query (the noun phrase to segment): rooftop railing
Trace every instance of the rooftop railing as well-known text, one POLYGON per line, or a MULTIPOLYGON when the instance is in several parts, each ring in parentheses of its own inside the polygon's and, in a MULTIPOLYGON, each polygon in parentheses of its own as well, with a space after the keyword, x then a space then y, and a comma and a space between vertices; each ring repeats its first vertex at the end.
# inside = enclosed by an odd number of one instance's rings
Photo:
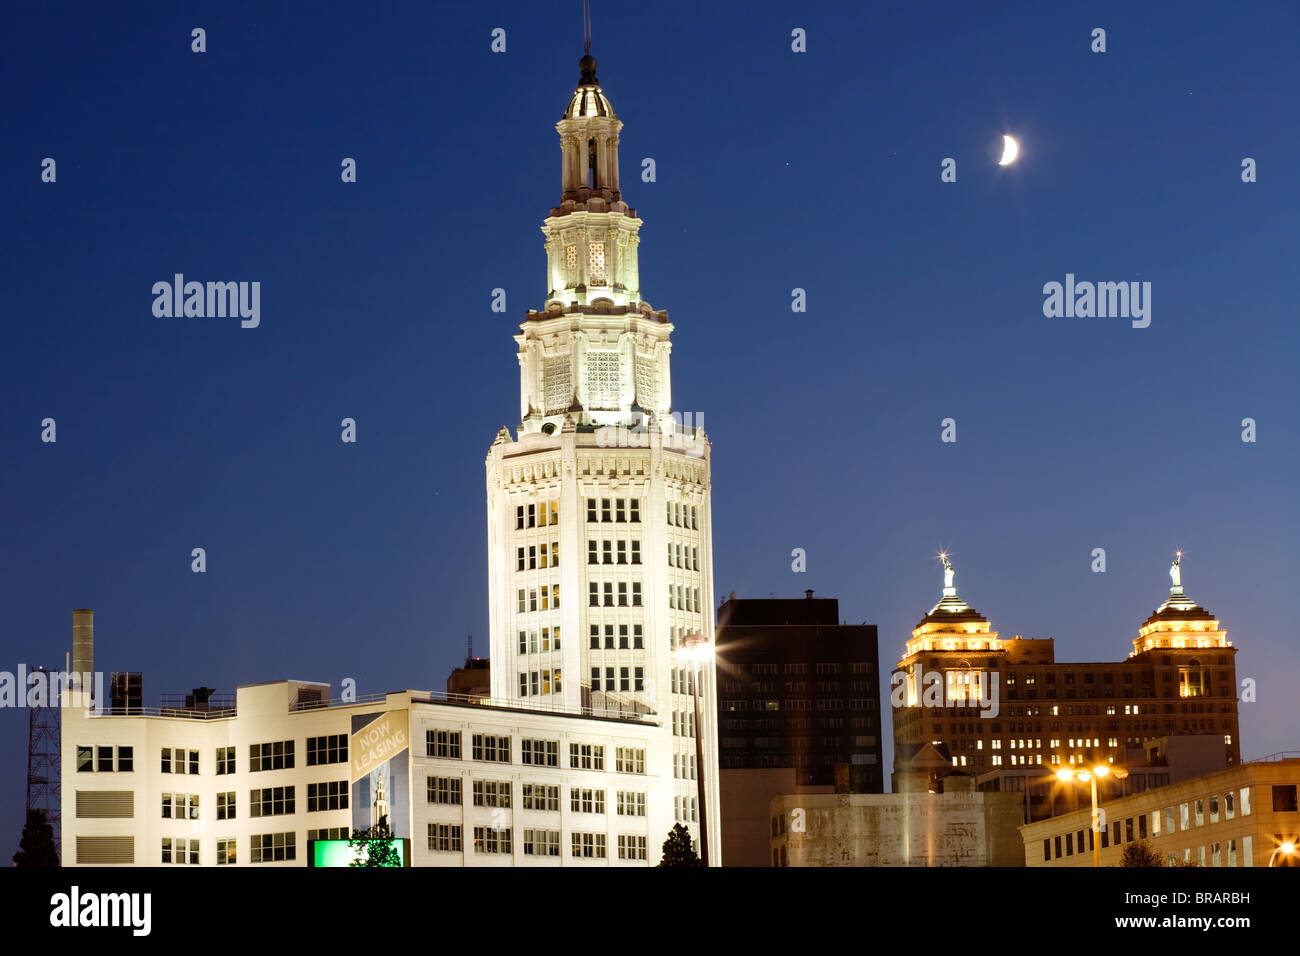
MULTIPOLYGON (((657 712, 643 704, 618 702, 595 706, 570 707, 549 703, 523 703, 516 699, 506 699, 446 692, 431 691, 412 694, 412 701, 422 703, 444 703, 461 706, 477 706, 521 712, 557 714, 642 722, 655 720, 657 712)), ((147 707, 133 705, 118 707, 105 706, 98 716, 160 717, 199 720, 229 719, 237 716, 237 707, 210 708, 177 706, 147 707)), ((289 711, 296 712, 382 703, 390 696, 385 693, 371 693, 348 699, 302 699, 291 701, 289 711)))
POLYGON ((1282 751, 1256 758, 1245 762, 1247 763, 1274 762, 1290 759, 1300 759, 1300 751, 1282 751))
POLYGON ((195 707, 176 707, 172 706, 150 707, 129 705, 120 707, 105 706, 97 716, 163 717, 202 720, 227 719, 237 716, 237 710, 233 707, 214 709, 195 707))
MULTIPOLYGON (((636 721, 653 720, 656 716, 655 711, 641 704, 619 703, 591 706, 570 707, 549 703, 525 703, 513 698, 497 698, 447 692, 432 691, 411 695, 414 702, 443 703, 464 706, 480 706, 522 712, 547 713, 636 721)), ((307 700, 293 702, 290 711, 311 710, 385 702, 388 694, 359 695, 353 699, 307 700)))

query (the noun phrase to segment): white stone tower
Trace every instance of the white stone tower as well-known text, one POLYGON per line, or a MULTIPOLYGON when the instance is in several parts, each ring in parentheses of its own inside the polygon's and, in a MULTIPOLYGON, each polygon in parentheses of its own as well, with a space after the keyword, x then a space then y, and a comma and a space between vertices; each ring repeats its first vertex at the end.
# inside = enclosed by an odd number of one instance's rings
MULTIPOLYGON (((556 127, 560 135, 562 193, 542 227, 547 255, 547 291, 544 309, 528 312, 517 336, 520 377, 520 421, 515 438, 502 426, 486 458, 492 696, 527 706, 585 709, 598 715, 630 711, 651 714, 661 724, 672 762, 647 769, 664 783, 651 793, 674 800, 674 814, 698 836, 693 704, 678 648, 687 634, 714 635, 714 600, 712 573, 710 447, 699 418, 673 413, 669 355, 672 323, 642 299, 638 259, 640 218, 624 203, 619 181, 619 120, 596 79, 596 61, 588 53, 580 62, 581 79, 556 127)), ((701 700, 711 863, 720 861, 717 786, 716 682, 712 665, 705 668, 701 700)))

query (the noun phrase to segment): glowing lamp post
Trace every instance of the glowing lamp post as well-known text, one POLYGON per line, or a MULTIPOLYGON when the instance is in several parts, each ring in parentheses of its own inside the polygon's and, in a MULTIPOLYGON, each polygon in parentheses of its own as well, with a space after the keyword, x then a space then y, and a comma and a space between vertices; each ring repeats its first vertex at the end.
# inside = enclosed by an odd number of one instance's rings
POLYGON ((704 764, 702 746, 702 727, 699 690, 701 666, 713 656, 713 647, 708 638, 700 634, 685 635, 677 652, 680 659, 688 663, 691 669, 695 732, 695 753, 697 776, 697 795, 699 811, 701 861, 704 866, 709 866, 704 764))
MULTIPOLYGON (((1268 866, 1272 868, 1275 864, 1274 862, 1279 853, 1288 858, 1295 856, 1297 847, 1293 841, 1285 841, 1277 846, 1270 856, 1268 866)), ((1295 865, 1289 862, 1282 865, 1295 865)))
POLYGON ((1116 779, 1124 779, 1128 774, 1127 770, 1120 768, 1113 768, 1106 764, 1098 764, 1091 768, 1073 769, 1061 766, 1056 772, 1057 779, 1066 784, 1076 780, 1081 783, 1091 782, 1091 821, 1094 867, 1100 867, 1101 831, 1101 815, 1099 810, 1097 779, 1112 776, 1116 779))

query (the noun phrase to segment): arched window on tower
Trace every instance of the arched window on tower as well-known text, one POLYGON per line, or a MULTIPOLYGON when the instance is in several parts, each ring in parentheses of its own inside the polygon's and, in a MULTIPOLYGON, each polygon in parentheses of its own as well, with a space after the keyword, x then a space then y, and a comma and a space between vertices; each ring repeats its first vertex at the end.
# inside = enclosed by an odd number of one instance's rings
POLYGON ((1201 667, 1199 660, 1193 659, 1184 667, 1180 667, 1180 696, 1184 698, 1204 696, 1206 692, 1204 671, 1201 667))
POLYGON ((595 189, 597 185, 597 142, 595 138, 590 138, 588 144, 588 156, 587 185, 589 189, 595 189))

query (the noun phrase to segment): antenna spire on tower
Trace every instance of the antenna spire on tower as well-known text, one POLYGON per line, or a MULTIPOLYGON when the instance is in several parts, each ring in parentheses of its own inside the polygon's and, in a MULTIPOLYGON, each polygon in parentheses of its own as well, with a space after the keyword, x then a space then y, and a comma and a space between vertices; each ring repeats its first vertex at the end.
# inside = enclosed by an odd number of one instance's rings
POLYGON ((583 0, 583 17, 584 39, 584 53, 590 54, 591 35, 590 0, 583 0))

